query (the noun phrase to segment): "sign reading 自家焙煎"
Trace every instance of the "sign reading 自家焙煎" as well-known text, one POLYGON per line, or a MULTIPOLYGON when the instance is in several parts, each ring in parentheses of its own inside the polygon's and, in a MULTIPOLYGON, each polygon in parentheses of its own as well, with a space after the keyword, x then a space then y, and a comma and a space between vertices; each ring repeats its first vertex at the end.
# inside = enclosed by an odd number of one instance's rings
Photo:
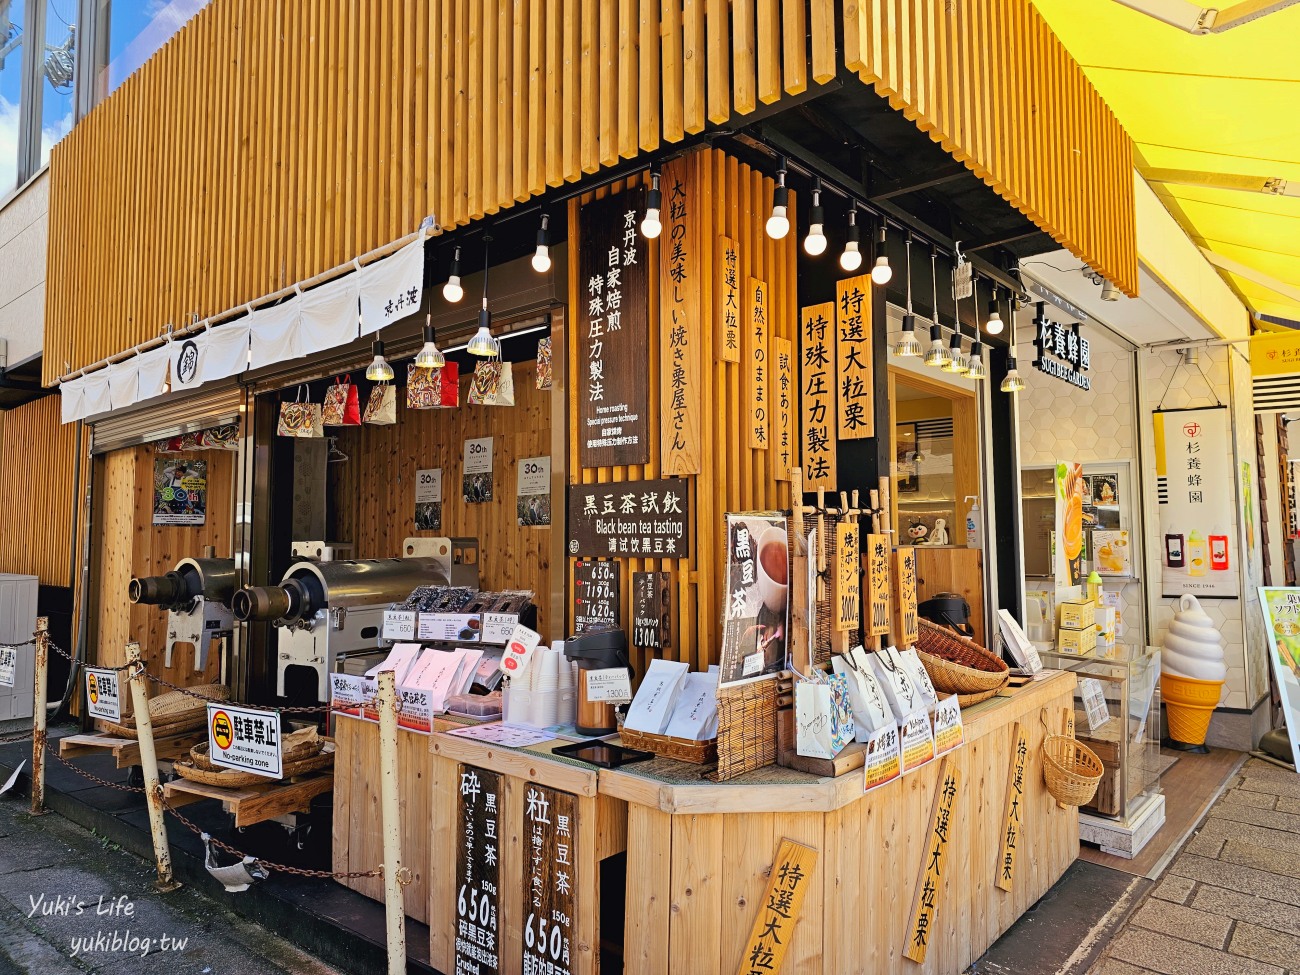
POLYGON ((86 687, 89 717, 101 719, 116 723, 121 721, 121 688, 119 675, 115 670, 86 668, 86 687))
POLYGON ((500 969, 499 907, 500 903, 500 860, 503 832, 500 826, 500 816, 504 801, 501 776, 493 771, 460 763, 457 767, 459 778, 456 842, 456 905, 455 972, 459 975, 495 975, 500 969))
POLYGON ((279 712, 247 708, 224 703, 208 702, 207 707, 209 758, 215 765, 244 771, 278 780, 282 775, 281 730, 279 712))
POLYGON ((871 279, 869 275, 861 275, 837 281, 836 321, 837 397, 837 436, 841 439, 862 439, 874 436, 872 360, 871 279))
POLYGON ((835 414, 836 385, 835 366, 835 302, 828 302, 803 308, 801 319, 801 351, 800 366, 803 463, 805 490, 834 489, 836 484, 837 424, 835 414))
POLYGON ((700 154, 668 162, 662 169, 661 182, 667 220, 660 241, 661 287, 660 291, 661 345, 661 470, 664 475, 676 476, 701 473, 702 460, 700 441, 703 405, 701 371, 705 353, 700 320, 700 244, 695 210, 699 207, 696 186, 700 154))
POLYGON ((661 480, 569 485, 568 489, 567 520, 568 533, 567 552, 570 556, 626 556, 680 559, 690 555, 688 480, 680 479, 661 480))
POLYGON ((949 865, 946 858, 950 834, 956 827, 955 807, 959 792, 961 775, 959 766, 949 758, 945 758, 940 770, 929 829, 925 842, 921 876, 915 892, 904 956, 920 964, 924 963, 933 932, 939 897, 944 887, 944 877, 949 865))
POLYGON ((524 917, 523 942, 523 972, 571 975, 579 948, 573 940, 577 909, 577 800, 572 794, 528 782, 524 788, 523 833, 522 840, 524 887, 522 913, 524 917))

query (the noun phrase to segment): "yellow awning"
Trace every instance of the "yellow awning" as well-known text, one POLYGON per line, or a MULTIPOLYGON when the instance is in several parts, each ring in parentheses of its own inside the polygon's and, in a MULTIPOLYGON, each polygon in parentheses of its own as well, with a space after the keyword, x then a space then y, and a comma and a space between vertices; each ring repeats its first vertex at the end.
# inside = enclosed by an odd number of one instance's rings
POLYGON ((1193 35, 1111 0, 1033 0, 1135 141, 1139 168, 1163 202, 1198 245, 1225 260, 1215 263, 1224 278, 1253 311, 1300 321, 1300 195, 1279 195, 1300 191, 1300 5, 1286 8, 1219 34, 1193 35))

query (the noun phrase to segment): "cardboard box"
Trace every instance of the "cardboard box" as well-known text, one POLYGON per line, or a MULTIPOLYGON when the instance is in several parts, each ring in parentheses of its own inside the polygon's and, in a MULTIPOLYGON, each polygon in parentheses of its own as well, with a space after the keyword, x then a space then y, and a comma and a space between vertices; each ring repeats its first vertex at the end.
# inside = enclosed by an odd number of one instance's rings
POLYGON ((1059 605, 1059 626, 1066 629, 1081 630, 1095 626, 1096 620, 1096 605, 1092 600, 1064 601, 1059 605))
POLYGON ((1057 651, 1063 654, 1082 655, 1090 654, 1095 650, 1097 643, 1097 631, 1094 625, 1083 629, 1059 628, 1057 636, 1057 651))

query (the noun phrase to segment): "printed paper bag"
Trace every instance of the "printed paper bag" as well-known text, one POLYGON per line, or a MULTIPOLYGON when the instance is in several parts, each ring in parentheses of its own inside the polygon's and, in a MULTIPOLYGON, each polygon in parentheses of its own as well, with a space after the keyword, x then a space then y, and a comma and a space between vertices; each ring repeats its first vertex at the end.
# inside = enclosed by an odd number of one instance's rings
POLYGON ((358 394, 350 379, 341 377, 336 380, 336 384, 328 389, 322 407, 322 423, 327 426, 361 425, 361 421, 358 394))
POLYGON ((815 681, 801 680, 795 686, 796 727, 797 731, 796 748, 798 754, 803 757, 833 759, 854 738, 854 720, 847 681, 842 675, 836 674, 815 681))
POLYGON ((832 656, 831 661, 834 672, 845 677, 852 706, 856 740, 866 743, 881 727, 894 724, 891 709, 865 657, 859 659, 857 655, 865 652, 858 646, 847 656, 832 656))
POLYGON ((656 659, 651 661, 644 678, 629 708, 624 726, 632 730, 655 734, 663 734, 670 721, 676 700, 689 667, 688 663, 656 659))
POLYGON ((501 379, 501 363, 496 360, 484 360, 476 364, 467 399, 470 405, 488 405, 488 400, 495 395, 499 387, 501 379))
POLYGON ((924 701, 910 673, 896 656, 892 656, 886 650, 867 654, 872 669, 898 723, 902 724, 908 716, 917 710, 924 707, 924 701))
POLYGON ((443 408, 453 408, 459 406, 459 379, 458 364, 449 361, 443 367, 435 368, 418 367, 413 364, 408 366, 407 401, 408 408, 420 410, 443 408))
POLYGON ((512 370, 512 363, 503 361, 498 363, 500 370, 500 375, 497 392, 485 405, 500 406, 515 406, 515 397, 512 370))
POLYGON ((300 387, 294 402, 281 404, 277 431, 278 435, 302 438, 324 438, 321 406, 305 401, 304 387, 300 387))
POLYGON ((391 425, 396 423, 396 388, 386 383, 381 383, 372 387, 363 419, 365 423, 376 425, 391 425))
POLYGON ((552 390, 553 376, 552 353, 552 341, 550 337, 539 338, 537 354, 535 383, 538 390, 552 390))
POLYGON ((894 648, 890 648, 908 670, 928 710, 932 710, 938 705, 938 694, 914 647, 910 647, 904 651, 898 651, 894 648))

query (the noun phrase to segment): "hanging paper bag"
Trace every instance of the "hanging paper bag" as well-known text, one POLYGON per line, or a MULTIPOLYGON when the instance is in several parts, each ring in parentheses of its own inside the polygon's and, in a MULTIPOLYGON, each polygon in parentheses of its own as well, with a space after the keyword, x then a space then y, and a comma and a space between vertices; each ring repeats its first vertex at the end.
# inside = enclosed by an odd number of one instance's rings
POLYGON ((497 393, 501 380, 501 361, 488 359, 481 361, 476 365, 468 396, 468 402, 472 405, 490 405, 490 401, 497 393))
POLYGON ((439 404, 441 386, 440 369, 416 366, 412 363, 408 365, 407 390, 407 408, 414 410, 424 410, 436 408, 439 404))
POLYGON ((391 425, 396 423, 396 388, 386 383, 380 383, 372 387, 363 419, 365 423, 376 425, 391 425))
POLYGON ((515 406, 515 397, 512 370, 512 364, 507 361, 499 361, 497 364, 499 368, 499 379, 496 393, 484 404, 492 406, 515 406))
POLYGON ((459 365, 454 361, 447 361, 439 371, 440 393, 437 405, 442 408, 459 408, 459 365))
POLYGON ((892 648, 894 653, 910 674, 927 709, 932 710, 937 706, 939 698, 937 692, 914 647, 910 647, 902 652, 892 648))
POLYGON ((888 649, 867 654, 873 671, 898 723, 903 723, 910 714, 924 707, 924 701, 909 671, 897 656, 896 650, 892 656, 888 649))
POLYGON ((795 692, 796 727, 797 731, 796 746, 797 754, 803 757, 833 759, 854 737, 853 711, 846 679, 841 675, 837 674, 814 680, 801 680, 796 683, 795 692))
POLYGON ((277 431, 278 435, 302 438, 320 438, 324 437, 321 415, 321 406, 306 401, 304 391, 306 386, 300 386, 294 402, 281 404, 277 431))
POLYGON ((894 723, 891 709, 869 665, 865 660, 859 661, 857 654, 863 652, 860 646, 845 656, 831 656, 832 669, 846 679, 853 713, 856 741, 866 742, 883 727, 894 723))
POLYGON ((349 377, 337 377, 335 385, 328 389, 322 407, 322 421, 325 426, 338 426, 357 425, 361 423, 358 394, 349 377))
POLYGON ((552 339, 549 337, 539 338, 536 363, 536 389, 541 390, 551 390, 553 379, 552 354, 552 339))

